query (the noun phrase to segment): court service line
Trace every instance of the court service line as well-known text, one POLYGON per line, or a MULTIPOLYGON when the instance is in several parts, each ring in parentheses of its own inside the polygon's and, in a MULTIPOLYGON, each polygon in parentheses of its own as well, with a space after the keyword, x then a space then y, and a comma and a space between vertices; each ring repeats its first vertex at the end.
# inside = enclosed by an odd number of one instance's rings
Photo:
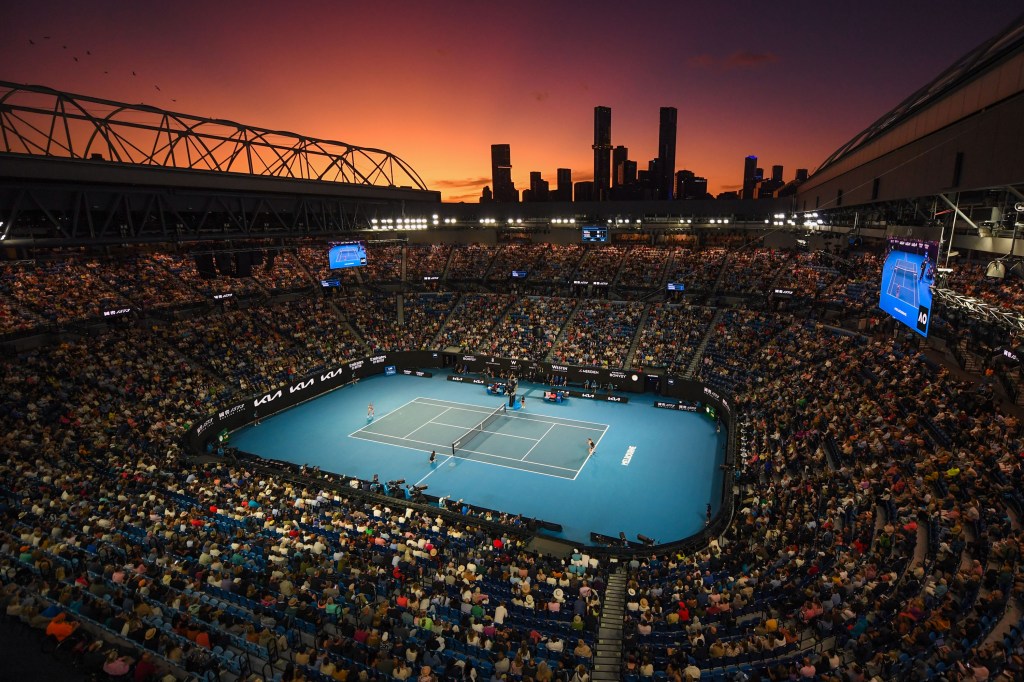
MULTIPOLYGON (((539 439, 512 434, 508 434, 495 431, 485 430, 482 432, 490 435, 494 435, 517 438, 534 441, 539 441, 539 439)), ((439 422, 432 422, 433 424, 438 425, 455 428, 466 429, 464 426, 439 422)))
POLYGON ((546 432, 536 442, 527 452, 521 459, 521 461, 525 461, 529 455, 533 450, 550 432, 557 424, 551 424, 546 432))
MULTIPOLYGON (((375 434, 377 435, 429 446, 433 448, 450 448, 452 444, 443 445, 407 438, 403 439, 396 436, 385 436, 385 434, 375 434)), ((503 456, 491 453, 466 449, 462 449, 463 452, 467 452, 483 456, 514 461, 523 461, 513 457, 503 456)), ((576 471, 576 469, 568 467, 564 467, 536 462, 531 462, 532 465, 568 471, 576 471)), ((381 441, 354 435, 353 437, 380 443, 381 441)), ((469 461, 481 461, 463 457, 459 459, 465 459, 469 461)), ((391 443, 384 443, 390 445, 394 445, 391 443)), ((409 448, 412 449, 421 449, 419 448, 409 448)), ((398 446, 402 448, 407 446, 398 446)))
POLYGON ((408 433, 403 439, 407 438, 417 431, 426 426, 432 423, 438 423, 433 420, 442 416, 453 409, 450 407, 445 409, 442 413, 433 416, 426 422, 417 427, 408 433))
MULTIPOLYGON (((369 427, 376 423, 383 421, 409 405, 416 402, 419 398, 413 398, 397 408, 380 417, 349 434, 349 437, 353 437, 358 432, 365 430, 369 433, 378 433, 369 429, 369 427)), ((377 434, 380 435, 387 435, 385 434, 377 434)))
MULTIPOLYGON (((576 479, 567 476, 554 474, 501 464, 462 457, 454 457, 449 454, 448 458, 459 459, 464 461, 514 470, 526 473, 556 478, 563 480, 572 481, 576 479)), ((418 452, 423 452, 422 448, 396 444, 377 440, 356 435, 352 435, 353 439, 354 438, 405 449, 414 450, 418 452)), ((450 445, 427 444, 435 448, 441 448, 450 447, 450 445)), ((552 468, 565 468, 552 465, 544 465, 540 463, 530 463, 539 466, 548 466, 552 468)), ((482 453, 470 450, 464 451, 489 456, 493 456, 489 453, 482 453)))

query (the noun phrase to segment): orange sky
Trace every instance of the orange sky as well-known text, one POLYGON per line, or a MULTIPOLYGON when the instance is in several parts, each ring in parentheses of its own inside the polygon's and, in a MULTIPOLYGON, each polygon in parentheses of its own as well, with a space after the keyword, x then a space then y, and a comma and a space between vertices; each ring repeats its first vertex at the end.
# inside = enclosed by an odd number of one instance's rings
POLYGON ((593 106, 613 107, 612 143, 626 145, 641 169, 656 153, 659 106, 677 106, 679 113, 677 165, 708 177, 711 192, 733 189, 739 184, 744 156, 755 153, 764 168, 783 163, 787 181, 799 166, 813 169, 831 152, 1013 18, 1020 8, 1012 2, 982 3, 866 0, 849 4, 811 2, 702 4, 654 1, 633 6, 601 0, 585 3, 390 2, 200 3, 188 0, 174 4, 99 2, 36 2, 5 9, 5 40, 0 43, 0 80, 44 85, 70 91, 386 149, 405 159, 447 201, 476 201, 490 174, 489 145, 511 143, 514 181, 520 189, 527 187, 529 171, 538 170, 554 185, 556 167, 571 167, 575 181, 592 177, 593 106))

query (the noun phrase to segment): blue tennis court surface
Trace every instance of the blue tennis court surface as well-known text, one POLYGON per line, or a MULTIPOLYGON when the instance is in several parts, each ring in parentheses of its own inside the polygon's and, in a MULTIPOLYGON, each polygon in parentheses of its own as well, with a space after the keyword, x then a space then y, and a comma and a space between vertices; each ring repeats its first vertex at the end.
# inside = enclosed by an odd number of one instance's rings
POLYGON ((622 530, 631 540, 639 533, 665 542, 691 535, 703 528, 706 504, 711 501, 717 510, 723 479, 724 437, 706 415, 653 408, 654 395, 631 395, 628 405, 574 398, 558 405, 542 400, 542 387, 519 383, 527 398, 526 408, 499 415, 478 434, 464 438, 502 403, 498 397, 487 394, 483 387, 448 381, 441 371, 431 379, 399 375, 372 377, 297 406, 232 434, 231 444, 247 452, 365 479, 400 480, 428 487, 427 494, 465 500, 475 505, 560 523, 565 538, 586 543, 592 531, 615 536, 622 530), (587 438, 598 444, 594 455, 588 457, 587 438), (376 418, 367 422, 367 405, 373 402, 376 418), (464 442, 453 457, 451 444, 460 438, 464 442), (432 450, 438 454, 434 463, 428 461, 432 450))
MULTIPOLYGON (((592 438, 597 444, 608 429, 607 425, 553 417, 508 412, 500 414, 482 431, 474 434, 455 452, 454 457, 556 477, 575 479, 586 463, 588 452, 586 438, 592 438)), ((436 450, 442 456, 451 456, 453 442, 470 434, 473 428, 493 412, 493 407, 418 397, 408 403, 350 434, 351 437, 422 451, 426 449, 436 450)))

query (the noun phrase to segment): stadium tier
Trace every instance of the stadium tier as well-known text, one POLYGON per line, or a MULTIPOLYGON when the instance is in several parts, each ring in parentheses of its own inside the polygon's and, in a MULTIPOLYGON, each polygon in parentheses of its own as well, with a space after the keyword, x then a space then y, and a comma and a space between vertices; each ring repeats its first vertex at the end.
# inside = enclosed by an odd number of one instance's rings
MULTIPOLYGON (((47 633, 46 645, 85 666, 143 665, 178 679, 355 681, 415 678, 498 680, 587 680, 609 670, 621 680, 746 679, 889 680, 1024 674, 1020 521, 1024 512, 1024 441, 1015 400, 1020 367, 996 363, 1000 343, 975 322, 931 309, 929 337, 902 331, 877 307, 882 296, 921 306, 922 258, 884 267, 883 245, 829 254, 750 247, 721 237, 704 246, 583 244, 433 245, 339 245, 330 262, 327 243, 250 248, 257 256, 227 258, 214 248, 108 255, 40 253, 0 264, 3 400, 0 410, 0 568, 6 621, 47 633), (702 530, 691 538, 561 538, 546 532, 566 519, 534 519, 468 496, 458 501, 423 494, 442 465, 457 475, 475 464, 457 456, 501 435, 523 443, 511 454, 495 447, 489 457, 569 472, 511 494, 544 496, 588 467, 629 464, 601 446, 602 419, 588 416, 587 398, 630 398, 656 392, 654 406, 709 413, 708 436, 729 441, 722 499, 697 512, 702 530), (494 409, 424 398, 406 405, 397 431, 383 409, 345 416, 380 443, 441 441, 441 462, 416 451, 424 476, 375 480, 286 457, 246 457, 230 447, 233 430, 306 402, 307 377, 332 388, 402 372, 424 378, 442 370, 458 388, 503 391, 510 376, 570 400, 494 409), (581 461, 568 464, 543 451, 545 438, 564 428, 581 461), (701 387, 701 401, 672 392, 683 384, 701 387), (614 632, 615 656, 594 654, 614 632)), ((949 285, 1021 313, 1024 301, 1010 282, 983 280, 984 266, 960 267, 949 285)), ((648 516, 677 514, 676 508, 651 508, 648 516)))

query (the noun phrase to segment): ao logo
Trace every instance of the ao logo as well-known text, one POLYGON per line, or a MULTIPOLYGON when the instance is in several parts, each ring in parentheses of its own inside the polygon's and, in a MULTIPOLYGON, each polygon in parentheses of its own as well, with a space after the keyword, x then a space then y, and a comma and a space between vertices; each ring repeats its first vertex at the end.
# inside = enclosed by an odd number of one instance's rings
POLYGON ((926 311, 923 310, 919 312, 918 321, 918 325, 926 325, 928 321, 928 315, 926 311))

